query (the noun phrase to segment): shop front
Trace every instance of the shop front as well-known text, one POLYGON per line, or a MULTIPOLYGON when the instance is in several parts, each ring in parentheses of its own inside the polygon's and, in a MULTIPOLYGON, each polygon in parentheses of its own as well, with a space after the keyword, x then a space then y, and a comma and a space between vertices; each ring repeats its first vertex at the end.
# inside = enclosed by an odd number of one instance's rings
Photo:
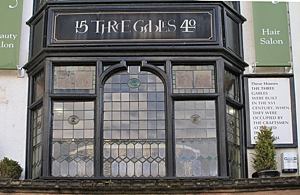
POLYGON ((240 15, 238 3, 226 2, 172 1, 109 1, 50 0, 41 2, 36 0, 34 16, 28 22, 31 28, 31 40, 30 59, 26 66, 29 78, 26 178, 171 178, 246 177, 246 148, 244 126, 244 108, 242 74, 247 65, 243 60, 241 26, 245 19, 240 15))

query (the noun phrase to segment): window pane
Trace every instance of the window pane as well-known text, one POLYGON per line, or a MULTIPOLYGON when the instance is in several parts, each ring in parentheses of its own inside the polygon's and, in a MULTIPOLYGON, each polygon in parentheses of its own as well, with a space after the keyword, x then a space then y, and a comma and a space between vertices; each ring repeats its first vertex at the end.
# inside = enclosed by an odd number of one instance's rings
POLYGON ((229 72, 230 71, 225 71, 224 82, 224 86, 226 95, 231 98, 237 100, 238 102, 240 98, 239 83, 239 78, 235 75, 229 72))
POLYGON ((55 66, 54 69, 54 92, 61 93, 71 92, 90 93, 94 93, 95 91, 95 66, 55 66))
POLYGON ((175 119, 175 127, 176 149, 176 176, 181 177, 218 176, 217 155, 216 121, 215 102, 213 101, 175 101, 174 107, 175 119))
POLYGON ((173 66, 173 92, 176 93, 214 93, 215 91, 215 83, 214 70, 214 66, 210 65, 208 66, 173 66))
POLYGON ((104 124, 103 128, 104 134, 104 148, 103 152, 104 166, 104 176, 109 177, 160 177, 165 176, 165 121, 164 112, 165 108, 164 95, 164 87, 162 81, 155 75, 151 73, 143 71, 139 72, 139 66, 130 66, 129 72, 121 72, 114 75, 105 82, 104 89, 104 124))
POLYGON ((41 172, 42 154, 42 143, 41 145, 42 139, 42 118, 43 120, 42 113, 42 107, 41 107, 33 111, 32 112, 32 156, 32 178, 36 178, 40 176, 41 176, 41 172))
POLYGON ((52 141, 52 176, 75 177, 89 177, 93 176, 94 150, 94 102, 60 102, 53 102, 52 141))
POLYGON ((229 175, 234 178, 238 178, 241 177, 241 162, 240 157, 241 159, 240 152, 241 148, 240 143, 240 117, 239 110, 236 109, 228 105, 226 105, 226 117, 227 135, 228 155, 229 171, 229 175))
POLYGON ((34 84, 33 91, 34 91, 33 94, 33 101, 37 101, 38 100, 42 97, 43 97, 44 91, 44 85, 45 81, 44 72, 42 72, 38 73, 34 78, 33 76, 33 86, 34 84))

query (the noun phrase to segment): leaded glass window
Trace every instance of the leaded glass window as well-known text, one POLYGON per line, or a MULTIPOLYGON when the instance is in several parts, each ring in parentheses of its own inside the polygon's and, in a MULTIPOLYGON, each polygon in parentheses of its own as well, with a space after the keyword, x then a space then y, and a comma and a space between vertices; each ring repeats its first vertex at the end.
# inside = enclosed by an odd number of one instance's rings
POLYGON ((109 177, 162 177, 166 175, 165 162, 166 155, 165 144, 165 108, 164 85, 159 77, 149 72, 141 71, 139 66, 132 66, 128 68, 128 72, 124 71, 113 75, 105 82, 104 89, 103 132, 103 167, 104 176, 109 177))
POLYGON ((181 177, 218 176, 218 169, 217 146, 215 101, 198 101, 175 101, 174 107, 175 119, 176 158, 176 176, 181 177))
POLYGON ((96 67, 94 66, 55 66, 54 69, 54 85, 53 89, 55 93, 68 93, 72 92, 83 93, 94 93, 95 91, 95 73, 96 67))
POLYGON ((177 66, 173 66, 172 70, 173 74, 173 92, 176 93, 214 93, 215 91, 215 85, 214 66, 212 65, 205 65, 207 66, 201 65, 175 65, 177 66))
POLYGON ((83 101, 74 102, 60 101, 54 101, 53 105, 52 142, 52 176, 75 177, 90 177, 94 175, 94 102, 90 101, 83 102, 83 101))
POLYGON ((41 72, 39 73, 35 76, 33 78, 33 101, 37 101, 38 100, 42 97, 43 97, 44 92, 45 88, 44 86, 45 81, 44 72, 41 72))
POLYGON ((43 116, 42 111, 43 111, 42 107, 41 107, 33 111, 32 112, 32 178, 36 178, 40 176, 41 176, 41 172, 42 156, 42 122, 43 116))
POLYGON ((31 143, 32 150, 28 159, 30 171, 28 175, 36 178, 43 176, 78 178, 141 178, 186 177, 211 177, 222 176, 241 177, 243 163, 241 153, 242 146, 240 141, 242 109, 240 90, 240 77, 238 72, 228 72, 233 67, 222 67, 222 62, 215 66, 213 62, 202 62, 146 61, 116 61, 111 57, 105 61, 98 60, 86 66, 66 63, 58 64, 54 62, 51 69, 47 69, 51 74, 44 84, 45 76, 42 70, 32 76, 32 99, 30 107, 31 119, 30 127, 31 143), (49 133, 49 143, 43 147, 44 155, 42 160, 42 120, 46 128, 45 132, 49 133), (217 110, 225 110, 226 105, 226 126, 217 110), (48 111, 42 116, 42 104, 47 105, 50 101, 48 111), (216 80, 224 79, 224 92, 216 88, 223 84, 216 80), (45 93, 45 87, 50 89, 47 97, 42 98, 45 93), (224 77, 216 74, 225 68, 224 77), (227 142, 226 147, 221 147, 227 142))
POLYGON ((230 72, 229 71, 225 71, 224 80, 224 86, 226 95, 230 98, 234 99, 238 101, 240 100, 239 77, 238 77, 230 72))
POLYGON ((227 121, 226 119, 227 133, 227 137, 228 155, 229 171, 229 175, 232 177, 237 178, 241 177, 241 157, 240 152, 241 148, 240 141, 240 114, 239 110, 236 109, 231 106, 227 105, 226 106, 226 113, 227 121))

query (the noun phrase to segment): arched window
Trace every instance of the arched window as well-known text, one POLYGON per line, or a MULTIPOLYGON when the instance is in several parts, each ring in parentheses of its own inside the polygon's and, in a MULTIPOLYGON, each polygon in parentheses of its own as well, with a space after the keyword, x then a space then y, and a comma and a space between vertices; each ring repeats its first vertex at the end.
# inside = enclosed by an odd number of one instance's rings
POLYGON ((166 142, 165 107, 165 88, 161 79, 156 75, 150 72, 140 70, 140 66, 129 66, 127 71, 118 72, 112 75, 104 84, 103 121, 103 173, 104 177, 162 177, 166 175, 166 142))

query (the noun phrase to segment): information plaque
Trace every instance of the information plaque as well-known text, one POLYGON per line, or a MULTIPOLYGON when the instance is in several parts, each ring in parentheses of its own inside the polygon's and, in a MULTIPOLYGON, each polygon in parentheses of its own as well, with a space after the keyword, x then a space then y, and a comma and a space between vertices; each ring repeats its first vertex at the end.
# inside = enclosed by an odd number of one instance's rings
POLYGON ((292 112, 292 102, 290 86, 290 78, 248 78, 248 91, 249 117, 251 144, 255 144, 256 140, 257 133, 261 126, 266 126, 272 128, 273 135, 276 139, 274 144, 293 144, 294 142, 292 112))

